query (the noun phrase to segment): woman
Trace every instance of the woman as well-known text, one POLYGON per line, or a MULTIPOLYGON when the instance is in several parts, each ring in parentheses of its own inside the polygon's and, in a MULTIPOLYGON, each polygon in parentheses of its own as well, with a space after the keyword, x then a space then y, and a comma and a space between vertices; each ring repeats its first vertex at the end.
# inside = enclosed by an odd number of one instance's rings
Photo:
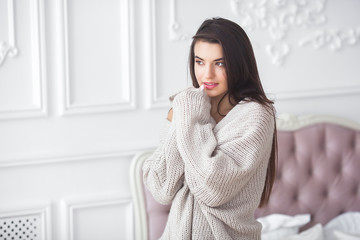
POLYGON ((257 207, 266 204, 269 198, 275 175, 276 151, 276 132, 273 102, 266 97, 261 84, 251 43, 243 29, 235 23, 220 17, 203 22, 193 39, 189 55, 190 72, 194 86, 177 94, 173 99, 173 106, 168 115, 167 128, 159 146, 150 158, 146 160, 143 167, 145 184, 156 200, 163 204, 172 204, 167 223, 161 239, 260 239, 261 224, 256 221, 254 214, 257 207))

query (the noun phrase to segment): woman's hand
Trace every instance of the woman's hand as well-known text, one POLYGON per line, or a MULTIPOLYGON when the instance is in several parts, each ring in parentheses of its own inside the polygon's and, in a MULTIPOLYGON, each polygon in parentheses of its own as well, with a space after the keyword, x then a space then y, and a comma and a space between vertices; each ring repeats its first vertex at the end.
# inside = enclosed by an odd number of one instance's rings
POLYGON ((173 113, 173 109, 171 108, 168 113, 167 120, 171 122, 172 121, 173 113))
POLYGON ((198 88, 190 87, 176 95, 173 102, 174 116, 176 118, 176 122, 180 121, 179 118, 180 118, 189 124, 193 124, 194 122, 198 122, 203 124, 208 123, 213 121, 210 115, 211 104, 210 99, 204 90, 204 86, 203 85, 198 88))
POLYGON ((196 108, 197 113, 205 103, 206 102, 210 102, 204 90, 204 85, 203 85, 198 88, 190 87, 189 87, 175 95, 173 102, 173 104, 178 105, 187 106, 192 108, 196 108))

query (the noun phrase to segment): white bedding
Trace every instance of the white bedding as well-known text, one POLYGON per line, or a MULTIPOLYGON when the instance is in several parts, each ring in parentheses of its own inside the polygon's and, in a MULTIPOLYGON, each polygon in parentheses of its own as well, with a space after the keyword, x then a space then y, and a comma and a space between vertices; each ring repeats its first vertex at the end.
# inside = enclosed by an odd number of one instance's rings
POLYGON ((360 240, 360 212, 347 212, 336 217, 324 226, 318 224, 303 232, 299 232, 299 229, 310 221, 310 214, 304 214, 292 216, 277 214, 273 214, 257 219, 263 224, 262 233, 262 240, 360 240))

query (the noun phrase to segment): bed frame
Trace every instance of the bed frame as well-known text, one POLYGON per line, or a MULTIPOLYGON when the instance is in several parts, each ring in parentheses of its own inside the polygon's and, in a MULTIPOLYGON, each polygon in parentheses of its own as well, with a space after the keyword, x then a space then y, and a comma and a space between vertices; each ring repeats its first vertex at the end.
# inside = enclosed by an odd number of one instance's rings
MULTIPOLYGON (((342 213, 350 211, 360 211, 360 124, 337 117, 311 115, 313 116, 296 116, 285 114, 277 118, 278 142, 278 166, 277 175, 269 203, 266 207, 260 208, 256 211, 255 216, 259 217, 274 213, 291 215, 311 213, 311 222, 302 228, 304 230, 318 223, 325 224, 332 219, 342 213)), ((158 239, 161 235, 165 226, 170 206, 164 206, 157 203, 143 186, 141 168, 144 161, 153 152, 149 151, 137 154, 134 158, 131 167, 131 184, 133 196, 136 239, 158 239)))

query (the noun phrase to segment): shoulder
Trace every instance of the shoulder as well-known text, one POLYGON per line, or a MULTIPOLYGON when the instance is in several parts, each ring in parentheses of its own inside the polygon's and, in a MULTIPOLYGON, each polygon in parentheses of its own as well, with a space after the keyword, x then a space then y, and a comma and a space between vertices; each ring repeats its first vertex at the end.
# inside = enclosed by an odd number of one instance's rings
POLYGON ((240 124, 242 125, 249 126, 256 126, 268 128, 272 128, 274 127, 275 119, 275 112, 273 107, 271 106, 265 106, 257 102, 253 101, 243 101, 239 103, 233 108, 234 112, 234 120, 240 124))
POLYGON ((274 110, 273 106, 266 106, 254 101, 240 101, 233 109, 239 117, 244 117, 244 115, 256 117, 254 116, 261 116, 269 118, 274 118, 274 110))

